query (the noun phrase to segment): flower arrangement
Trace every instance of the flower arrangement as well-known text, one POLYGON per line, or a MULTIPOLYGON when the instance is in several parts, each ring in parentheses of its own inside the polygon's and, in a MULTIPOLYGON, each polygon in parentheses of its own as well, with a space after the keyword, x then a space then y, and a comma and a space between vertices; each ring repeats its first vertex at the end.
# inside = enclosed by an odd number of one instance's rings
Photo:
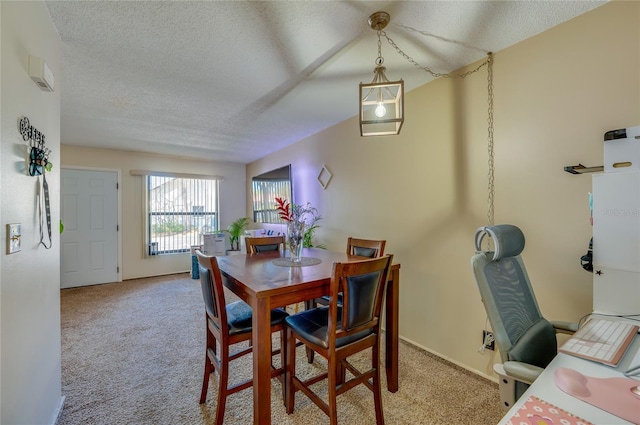
POLYGON ((295 222, 303 222, 309 228, 318 226, 316 224, 321 218, 316 208, 312 206, 308 201, 305 206, 288 202, 283 198, 277 197, 275 198, 276 204, 276 209, 278 212, 280 218, 288 223, 295 222), (311 217, 307 221, 307 215, 311 217))
POLYGON ((306 205, 301 205, 289 202, 282 198, 276 196, 276 209, 281 219, 287 223, 287 231, 288 243, 291 256, 293 262, 300 262, 301 248, 306 247, 312 247, 312 240, 313 233, 318 226, 316 224, 321 218, 317 210, 308 201, 306 205))
POLYGON ((304 221, 306 213, 317 216, 317 209, 311 206, 309 202, 304 206, 288 202, 283 198, 277 197, 275 198, 276 204, 276 209, 278 210, 280 218, 288 222, 295 221, 304 221))

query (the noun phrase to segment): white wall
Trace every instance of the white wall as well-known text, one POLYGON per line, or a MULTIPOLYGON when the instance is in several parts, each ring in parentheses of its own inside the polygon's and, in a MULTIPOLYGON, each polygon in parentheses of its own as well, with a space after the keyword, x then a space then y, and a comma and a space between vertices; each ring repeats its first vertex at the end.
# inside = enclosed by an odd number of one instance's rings
POLYGON ((58 226, 59 214, 60 128, 60 86, 52 93, 41 91, 31 80, 27 72, 28 56, 33 55, 44 59, 55 75, 60 76, 59 39, 43 3, 1 1, 0 5, 1 23, 1 99, 0 190, 1 220, 0 255, 1 363, 0 422, 4 424, 53 424, 62 404, 61 385, 59 242, 58 226), (28 117, 32 125, 46 135, 46 146, 53 152, 49 159, 54 166, 47 179, 51 192, 51 208, 53 228, 53 246, 48 250, 39 245, 39 224, 36 197, 37 184, 42 180, 26 175, 25 162, 28 153, 27 146, 18 131, 17 122, 22 115, 28 117), (7 256, 6 223, 22 223, 22 251, 7 256))
MULTIPOLYGON (((254 175, 291 162, 296 203, 312 202, 324 218, 317 233, 318 241, 332 249, 343 250, 348 236, 387 239, 387 249, 401 265, 400 306, 400 336, 480 374, 493 377, 492 364, 500 360, 496 352, 477 353, 487 318, 471 273, 470 259, 474 252, 473 232, 487 222, 487 75, 485 69, 463 80, 439 79, 406 94, 406 119, 400 136, 360 138, 355 117, 247 166, 247 182, 254 175), (334 175, 325 191, 315 179, 324 163, 334 175)), ((591 175, 575 176, 563 171, 564 166, 581 163, 592 167, 603 163, 603 133, 609 130, 640 125, 640 2, 612 2, 495 54, 494 76, 495 108, 495 223, 512 223, 522 228, 527 239, 523 257, 544 316, 552 320, 577 320, 592 309, 592 275, 581 268, 579 259, 586 251, 592 231, 589 221, 588 193, 591 189, 591 175)))
POLYGON ((130 170, 145 170, 222 176, 224 180, 220 182, 220 225, 223 230, 239 217, 243 217, 247 208, 245 201, 246 185, 244 164, 197 160, 114 150, 84 148, 70 145, 61 145, 61 166, 71 168, 88 168, 119 170, 121 175, 122 222, 120 226, 122 239, 122 264, 120 265, 123 279, 128 279, 181 272, 191 270, 191 257, 189 253, 164 255, 149 257, 145 257, 144 221, 145 201, 143 187, 143 177, 130 175, 130 170))

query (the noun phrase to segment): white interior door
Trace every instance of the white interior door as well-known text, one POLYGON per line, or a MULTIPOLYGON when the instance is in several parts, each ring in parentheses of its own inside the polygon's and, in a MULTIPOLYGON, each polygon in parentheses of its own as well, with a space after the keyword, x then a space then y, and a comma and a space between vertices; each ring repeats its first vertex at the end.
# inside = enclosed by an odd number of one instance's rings
POLYGON ((61 169, 61 217, 64 227, 61 237, 61 288, 66 288, 118 281, 118 201, 117 190, 118 172, 83 170, 61 169))

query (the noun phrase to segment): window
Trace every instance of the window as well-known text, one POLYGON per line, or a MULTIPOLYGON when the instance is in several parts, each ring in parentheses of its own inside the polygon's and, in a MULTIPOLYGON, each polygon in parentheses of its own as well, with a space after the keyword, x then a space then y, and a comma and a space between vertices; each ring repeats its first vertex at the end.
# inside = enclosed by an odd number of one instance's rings
POLYGON ((153 255, 157 254, 180 253, 190 251, 191 246, 201 244, 201 234, 215 232, 219 230, 218 203, 218 179, 186 178, 167 176, 147 175, 148 214, 147 226, 149 253, 153 255))
POLYGON ((281 220, 276 209, 275 198, 280 197, 292 202, 290 165, 276 170, 271 171, 252 178, 253 210, 253 218, 256 223, 281 223, 281 220))

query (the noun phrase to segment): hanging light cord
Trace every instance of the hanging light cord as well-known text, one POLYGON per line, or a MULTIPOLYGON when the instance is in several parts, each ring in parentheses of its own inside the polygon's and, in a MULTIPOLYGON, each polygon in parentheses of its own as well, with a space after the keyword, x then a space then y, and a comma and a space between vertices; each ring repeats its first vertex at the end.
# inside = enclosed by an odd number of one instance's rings
POLYGON ((490 227, 494 224, 494 200, 495 188, 494 173, 495 169, 494 158, 494 109, 493 102, 494 98, 493 85, 493 58, 492 53, 488 53, 487 68, 488 74, 487 78, 488 86, 488 132, 487 136, 488 142, 488 201, 487 222, 490 227))
POLYGON ((386 38, 389 44, 403 57, 417 68, 426 71, 435 78, 443 77, 446 78, 464 78, 475 73, 486 65, 488 74, 487 81, 488 89, 488 117, 487 121, 488 125, 487 143, 488 147, 488 199, 487 222, 490 227, 494 224, 494 202, 495 186, 494 173, 495 169, 494 160, 494 108, 493 103, 494 99, 493 86, 493 56, 491 52, 487 52, 487 58, 475 68, 463 73, 441 73, 435 72, 427 66, 422 66, 406 53, 383 31, 378 30, 378 49, 380 58, 380 36, 386 38))
POLYGON ((378 36, 382 35, 395 50, 408 61, 413 64, 416 68, 421 69, 429 73, 435 78, 441 77, 448 78, 463 78, 476 72, 486 65, 490 63, 491 52, 489 52, 486 60, 480 64, 474 69, 466 72, 458 74, 442 73, 437 73, 427 66, 422 66, 419 64, 411 57, 399 48, 399 46, 387 35, 385 31, 378 31, 378 36))
POLYGON ((377 32, 378 39, 377 43, 378 51, 378 56, 375 62, 377 66, 381 66, 384 62, 384 58, 382 57, 381 48, 381 36, 383 33, 383 31, 379 30, 377 32))

